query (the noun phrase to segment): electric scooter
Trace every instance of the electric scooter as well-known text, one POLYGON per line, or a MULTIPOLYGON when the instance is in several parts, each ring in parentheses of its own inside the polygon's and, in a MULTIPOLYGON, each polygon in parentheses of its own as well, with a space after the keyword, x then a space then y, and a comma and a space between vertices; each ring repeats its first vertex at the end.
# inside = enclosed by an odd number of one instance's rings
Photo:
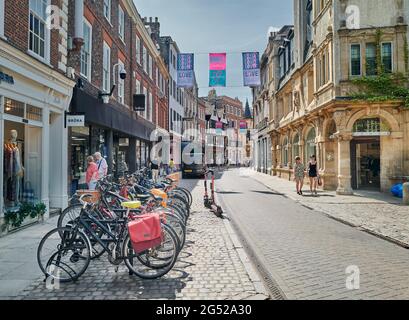
POLYGON ((215 195, 215 177, 214 170, 208 169, 207 169, 204 176, 204 185, 205 189, 204 202, 204 206, 209 209, 218 217, 222 217, 223 211, 221 207, 216 204, 215 195), (210 189, 211 194, 209 198, 208 189, 208 185, 207 180, 209 172, 211 174, 211 178, 210 189))

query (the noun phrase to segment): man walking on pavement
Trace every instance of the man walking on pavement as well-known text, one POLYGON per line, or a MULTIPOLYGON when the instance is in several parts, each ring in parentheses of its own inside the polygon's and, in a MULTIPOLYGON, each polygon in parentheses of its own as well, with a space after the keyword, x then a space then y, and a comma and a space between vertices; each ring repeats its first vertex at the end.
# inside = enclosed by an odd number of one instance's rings
POLYGON ((94 159, 95 158, 98 170, 99 176, 100 179, 106 177, 108 173, 108 165, 106 159, 102 157, 101 153, 100 152, 96 152, 94 155, 94 159))

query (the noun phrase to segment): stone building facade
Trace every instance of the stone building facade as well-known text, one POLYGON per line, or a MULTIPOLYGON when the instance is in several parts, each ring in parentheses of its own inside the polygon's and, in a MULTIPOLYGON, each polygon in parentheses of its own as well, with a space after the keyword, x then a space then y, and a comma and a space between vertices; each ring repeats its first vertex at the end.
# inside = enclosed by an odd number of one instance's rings
POLYGON ((388 3, 378 0, 301 0, 294 2, 294 37, 283 29, 275 35, 271 58, 268 62, 274 81, 268 92, 270 104, 269 131, 271 138, 272 174, 287 179, 292 179, 292 168, 295 156, 299 156, 307 163, 310 156, 316 154, 324 189, 335 189, 340 194, 351 194, 354 189, 366 188, 385 192, 396 182, 404 181, 409 175, 409 148, 406 142, 409 137, 409 111, 400 100, 376 102, 351 98, 353 93, 362 89, 355 86, 352 80, 364 76, 375 76, 380 64, 385 73, 408 73, 407 48, 408 38, 409 0, 395 0, 388 3))

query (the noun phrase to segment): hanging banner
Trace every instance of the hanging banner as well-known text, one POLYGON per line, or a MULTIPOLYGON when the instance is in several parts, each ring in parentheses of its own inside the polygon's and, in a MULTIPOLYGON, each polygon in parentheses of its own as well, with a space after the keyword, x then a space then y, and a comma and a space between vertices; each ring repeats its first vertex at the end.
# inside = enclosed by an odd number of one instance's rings
POLYGON ((209 84, 210 87, 226 87, 226 53, 210 53, 209 56, 210 71, 209 84))
POLYGON ((243 134, 247 133, 247 124, 246 120, 240 120, 240 133, 243 134))
POLYGON ((192 88, 194 85, 194 54, 178 54, 177 57, 177 85, 178 87, 187 88, 192 88))
POLYGON ((217 121, 216 124, 216 134, 221 135, 223 131, 223 123, 221 121, 217 121))
POLYGON ((252 87, 261 86, 260 69, 259 53, 257 52, 246 52, 244 53, 243 54, 243 72, 244 86, 252 87))

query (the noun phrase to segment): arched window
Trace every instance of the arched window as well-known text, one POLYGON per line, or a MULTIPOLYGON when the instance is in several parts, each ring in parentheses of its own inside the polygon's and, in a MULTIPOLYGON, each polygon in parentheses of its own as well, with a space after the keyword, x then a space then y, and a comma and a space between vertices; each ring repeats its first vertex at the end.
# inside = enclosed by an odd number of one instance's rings
POLYGON ((289 162, 288 161, 288 138, 286 137, 283 142, 282 147, 282 165, 285 167, 287 167, 289 162))
POLYGON ((311 128, 309 132, 308 133, 305 145, 305 163, 307 163, 312 155, 316 155, 317 148, 316 143, 316 132, 315 128, 311 128))
POLYGON ((295 161, 295 159, 298 155, 299 156, 301 157, 300 142, 300 137, 298 133, 294 136, 292 144, 292 161, 296 162, 295 161))

